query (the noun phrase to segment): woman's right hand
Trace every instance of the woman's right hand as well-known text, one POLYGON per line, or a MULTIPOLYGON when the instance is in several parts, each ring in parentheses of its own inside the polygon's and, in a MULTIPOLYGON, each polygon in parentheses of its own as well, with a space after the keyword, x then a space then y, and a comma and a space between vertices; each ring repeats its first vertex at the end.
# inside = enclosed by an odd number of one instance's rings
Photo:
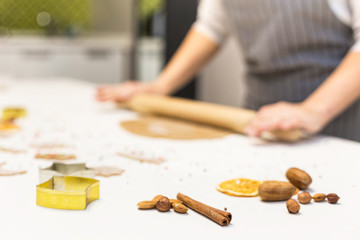
POLYGON ((148 83, 131 81, 126 81, 126 82, 114 85, 112 85, 102 86, 97 89, 96 98, 97 100, 102 102, 109 101, 116 101, 121 102, 129 100, 130 98, 136 94, 141 93, 151 93, 156 94, 165 95, 160 89, 153 84, 152 83, 148 83))

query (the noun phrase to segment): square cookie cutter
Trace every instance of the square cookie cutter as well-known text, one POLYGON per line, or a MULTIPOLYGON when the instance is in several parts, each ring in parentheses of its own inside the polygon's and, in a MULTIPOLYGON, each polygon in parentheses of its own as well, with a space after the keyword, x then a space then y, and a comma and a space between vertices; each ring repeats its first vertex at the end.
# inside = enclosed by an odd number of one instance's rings
POLYGON ((36 186, 36 204, 43 207, 59 209, 76 210, 83 210, 92 202, 100 198, 100 182, 94 179, 70 176, 55 176, 47 181, 36 186))
POLYGON ((87 168, 85 163, 74 163, 70 164, 54 162, 50 167, 45 168, 41 168, 39 171, 39 179, 40 183, 42 183, 48 180, 54 176, 73 176, 89 178, 95 178, 95 170, 90 168, 87 168))

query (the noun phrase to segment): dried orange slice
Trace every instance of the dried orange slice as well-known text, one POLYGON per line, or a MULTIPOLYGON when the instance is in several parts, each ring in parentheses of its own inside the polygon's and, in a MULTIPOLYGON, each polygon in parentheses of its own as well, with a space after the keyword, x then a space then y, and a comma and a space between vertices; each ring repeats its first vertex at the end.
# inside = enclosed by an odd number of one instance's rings
POLYGON ((234 196, 243 197, 254 197, 258 196, 258 189, 259 187, 262 183, 262 181, 254 180, 243 178, 237 178, 239 179, 234 179, 222 182, 215 188, 219 191, 226 194, 234 196))
POLYGON ((11 122, 5 121, 0 120, 0 131, 4 131, 19 130, 19 126, 18 126, 15 124, 11 122))

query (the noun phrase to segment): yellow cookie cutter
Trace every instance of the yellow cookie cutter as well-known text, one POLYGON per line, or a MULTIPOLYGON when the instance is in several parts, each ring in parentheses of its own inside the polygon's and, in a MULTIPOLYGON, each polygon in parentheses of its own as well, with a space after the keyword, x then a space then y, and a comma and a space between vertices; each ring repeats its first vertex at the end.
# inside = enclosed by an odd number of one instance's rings
POLYGON ((70 176, 54 176, 49 180, 36 186, 36 192, 37 190, 36 199, 36 204, 40 206, 51 208, 59 209, 78 210, 82 210, 86 209, 87 205, 96 200, 99 199, 100 191, 100 185, 99 181, 94 179, 70 176))
POLYGON ((1 117, 5 120, 15 119, 25 117, 27 116, 27 112, 26 109, 18 107, 9 107, 11 108, 7 108, 3 109, 2 114, 3 116, 1 117))

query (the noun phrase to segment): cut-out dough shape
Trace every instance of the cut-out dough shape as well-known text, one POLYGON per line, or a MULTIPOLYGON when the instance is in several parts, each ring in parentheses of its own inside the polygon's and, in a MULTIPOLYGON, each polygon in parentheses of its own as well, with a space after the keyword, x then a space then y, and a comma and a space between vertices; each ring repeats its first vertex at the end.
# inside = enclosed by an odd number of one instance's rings
POLYGON ((36 160, 37 159, 52 160, 59 160, 63 161, 68 160, 72 160, 76 159, 76 157, 75 155, 63 154, 41 154, 39 153, 35 155, 36 160))
POLYGON ((41 143, 43 144, 32 143, 31 145, 30 143, 30 147, 38 149, 49 149, 66 148, 75 148, 75 147, 71 145, 67 145, 60 143, 41 143))
POLYGON ((1 163, 0 164, 0 176, 11 176, 25 174, 28 172, 25 170, 16 171, 12 170, 6 170, 1 168, 7 163, 5 162, 1 163))
POLYGON ((17 149, 13 149, 4 147, 0 147, 0 151, 2 152, 6 152, 14 154, 26 153, 26 150, 17 149))
POLYGON ((93 167, 91 168, 95 170, 95 175, 98 176, 109 177, 113 176, 120 175, 125 172, 124 171, 124 170, 117 167, 107 166, 99 166, 97 167, 93 167))

